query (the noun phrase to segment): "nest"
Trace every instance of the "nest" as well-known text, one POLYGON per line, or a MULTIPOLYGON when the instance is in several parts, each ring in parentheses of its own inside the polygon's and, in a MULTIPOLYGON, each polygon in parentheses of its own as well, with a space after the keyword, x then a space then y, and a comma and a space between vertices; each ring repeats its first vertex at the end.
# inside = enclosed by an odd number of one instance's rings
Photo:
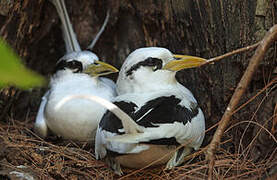
MULTIPOLYGON (((205 159, 205 147, 199 150, 188 157, 186 163, 171 170, 166 170, 164 166, 151 167, 138 170, 123 169, 125 175, 121 177, 114 174, 104 162, 96 160, 94 154, 94 149, 93 144, 83 143, 85 144, 78 144, 74 142, 66 141, 52 137, 46 140, 39 138, 32 130, 33 122, 23 123, 19 121, 11 120, 9 125, 5 124, 1 124, 0 129, 0 178, 13 179, 78 179, 159 179, 207 179, 208 175, 208 163, 205 159)), ((264 179, 273 175, 272 167, 277 167, 276 157, 276 147, 269 156, 257 161, 252 160, 244 153, 231 152, 225 149, 219 149, 215 157, 215 161, 213 179, 264 179)), ((222 144, 230 142, 229 139, 222 144)))

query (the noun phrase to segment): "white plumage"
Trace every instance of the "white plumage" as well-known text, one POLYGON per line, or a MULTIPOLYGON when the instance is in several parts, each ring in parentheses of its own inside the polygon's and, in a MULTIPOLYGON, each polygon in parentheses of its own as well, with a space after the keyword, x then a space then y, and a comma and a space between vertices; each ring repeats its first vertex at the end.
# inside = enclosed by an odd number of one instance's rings
POLYGON ((175 55, 165 48, 150 47, 137 49, 128 56, 121 68, 117 82, 117 89, 118 95, 113 102, 130 116, 135 122, 134 128, 137 130, 131 133, 127 126, 123 128, 121 120, 120 120, 110 112, 106 112, 99 125, 96 136, 95 149, 96 156, 99 160, 105 158, 108 163, 117 174, 122 174, 120 165, 131 168, 140 168, 144 167, 168 154, 169 156, 154 164, 167 163, 167 169, 181 164, 185 156, 191 152, 191 148, 196 150, 201 146, 205 132, 205 122, 203 114, 191 92, 175 79, 176 71, 186 68, 196 67, 206 60, 201 58, 189 56, 175 55), (185 146, 174 153, 174 151, 180 144, 185 146))
POLYGON ((50 83, 50 88, 42 98, 42 100, 36 119, 35 126, 35 130, 41 137, 46 138, 49 129, 55 134, 64 138, 67 139, 82 141, 94 140, 96 130, 99 122, 105 110, 100 104, 84 99, 74 99, 65 103, 61 108, 57 109, 56 106, 60 101, 66 97, 74 95, 91 95, 98 96, 110 101, 116 95, 114 82, 106 78, 98 77, 99 76, 110 73, 117 72, 117 69, 109 65, 98 60, 98 57, 93 53, 89 51, 81 51, 81 50, 68 17, 65 5, 63 0, 52 0, 51 2, 55 5, 62 22, 62 26, 66 47, 67 54, 62 57, 57 63, 56 72, 52 77, 50 83))

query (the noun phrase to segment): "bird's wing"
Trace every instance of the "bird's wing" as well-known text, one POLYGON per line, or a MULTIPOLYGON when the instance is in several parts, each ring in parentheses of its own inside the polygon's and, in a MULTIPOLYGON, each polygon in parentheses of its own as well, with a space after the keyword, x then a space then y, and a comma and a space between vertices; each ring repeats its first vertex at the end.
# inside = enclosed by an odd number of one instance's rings
MULTIPOLYGON (((193 147, 197 148, 201 145, 204 135, 205 127, 204 118, 203 114, 201 110, 198 106, 196 102, 192 102, 188 103, 186 99, 182 100, 174 96, 169 96, 167 97, 163 96, 149 101, 139 109, 135 111, 135 108, 131 109, 127 109, 121 106, 127 103, 118 102, 117 105, 128 113, 135 121, 139 126, 144 128, 144 132, 140 133, 132 134, 126 134, 121 130, 122 126, 120 120, 108 113, 106 113, 106 116, 110 116, 108 122, 113 123, 113 125, 103 125, 102 129, 105 129, 114 133, 119 134, 112 137, 108 137, 107 140, 112 142, 131 143, 141 143, 169 145, 174 145, 188 143, 193 147)), ((131 107, 130 102, 129 103, 129 107, 131 107)))
POLYGON ((48 99, 48 98, 50 91, 48 90, 44 95, 42 98, 42 99, 36 118, 34 128, 35 132, 40 136, 44 138, 47 136, 48 130, 46 123, 46 120, 44 114, 45 107, 47 103, 48 99))
POLYGON ((64 38, 65 43, 66 47, 66 51, 67 53, 75 51, 81 51, 81 49, 75 34, 71 23, 68 15, 64 0, 50 0, 54 5, 55 6, 62 23, 62 27, 64 38))

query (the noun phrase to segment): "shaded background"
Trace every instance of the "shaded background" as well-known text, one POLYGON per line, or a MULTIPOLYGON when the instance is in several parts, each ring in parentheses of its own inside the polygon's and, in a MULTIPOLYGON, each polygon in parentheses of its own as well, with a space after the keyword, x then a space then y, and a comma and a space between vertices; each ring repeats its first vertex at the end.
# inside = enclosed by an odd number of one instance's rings
MULTIPOLYGON (((100 28, 105 18, 107 9, 111 9, 111 15, 106 29, 95 46, 94 51, 101 59, 119 68, 128 54, 139 47, 152 46, 158 46, 167 48, 174 53, 194 55, 209 58, 224 54, 238 48, 253 44, 261 40, 270 27, 277 22, 277 1, 271 0, 243 0, 239 1, 233 0, 209 0, 205 1, 197 0, 166 0, 162 1, 154 0, 145 1, 141 0, 133 1, 122 0, 98 1, 66 0, 69 15, 82 48, 87 47, 100 28)), ((59 19, 54 7, 49 1, 43 0, 32 1, 28 0, 1 0, 0 5, 0 34, 16 51, 28 67, 38 72, 49 79, 57 61, 65 51, 59 19)), ((217 63, 196 69, 185 70, 177 74, 177 79, 184 85, 193 92, 205 114, 207 127, 210 127, 218 122, 223 114, 234 90, 248 64, 250 58, 253 54, 253 50, 227 58, 217 63)), ((260 131, 260 127, 252 124, 243 123, 237 126, 236 123, 243 121, 253 121, 259 123, 273 133, 271 130, 273 122, 273 115, 277 100, 276 84, 274 88, 268 89, 249 104, 233 116, 231 125, 235 126, 225 133, 225 138, 232 138, 231 142, 226 144, 224 148, 234 151, 247 146, 255 136, 256 139, 251 149, 250 157, 256 160, 265 158, 272 153, 276 153, 276 144, 265 131, 260 131)), ((33 89, 29 91, 22 91, 15 88, 6 88, 1 90, 0 99, 0 122, 9 124, 11 118, 28 123, 34 123, 35 116, 40 103, 40 99, 47 87, 33 89)), ((259 67, 245 94, 241 100, 241 104, 258 93, 268 83, 277 75, 277 64, 276 53, 277 43, 268 51, 266 58, 259 67)), ((208 132, 204 144, 208 144, 215 129, 208 132)), ((116 74, 110 78, 116 79, 116 74)))

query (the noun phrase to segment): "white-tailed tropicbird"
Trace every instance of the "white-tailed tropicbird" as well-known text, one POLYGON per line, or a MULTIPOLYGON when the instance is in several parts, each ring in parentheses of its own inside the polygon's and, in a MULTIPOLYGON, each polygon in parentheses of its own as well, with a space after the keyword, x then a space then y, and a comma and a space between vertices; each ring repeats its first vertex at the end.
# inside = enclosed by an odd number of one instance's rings
POLYGON ((198 57, 179 55, 175 55, 165 48, 151 47, 138 49, 131 53, 122 65, 116 85, 118 95, 112 102, 129 115, 134 120, 125 126, 120 119, 108 110, 100 121, 95 140, 95 151, 97 159, 104 159, 117 174, 122 175, 120 165, 130 168, 142 168, 158 160, 154 165, 167 163, 167 168, 171 168, 180 164, 184 161, 184 157, 190 153, 192 149, 196 150, 201 146, 205 132, 205 121, 204 116, 194 97, 190 91, 178 82, 175 77, 177 71, 187 68, 197 67, 207 60, 198 57), (180 145, 184 146, 175 151, 180 145), (167 157, 160 159, 167 154, 167 157))
MULTIPOLYGON (((82 51, 76 37, 68 16, 64 0, 51 0, 56 8, 62 23, 62 27, 66 49, 66 54, 57 62, 56 69, 56 73, 52 76, 49 89, 42 98, 34 128, 37 134, 44 138, 48 135, 49 130, 55 134, 64 138, 81 141, 85 141, 94 140, 96 130, 99 122, 106 109, 97 103, 84 99, 74 99, 63 104, 64 105, 57 110, 56 106, 61 100, 68 96, 77 95, 92 95, 100 97, 110 101, 116 94, 114 82, 110 79, 99 77, 99 76, 111 73, 117 72, 118 70, 112 66, 103 62, 99 61, 97 55, 89 51, 82 51)), ((106 19, 103 26, 106 26, 107 19, 106 19)), ((95 42, 95 40, 89 47, 91 48, 95 42)))

